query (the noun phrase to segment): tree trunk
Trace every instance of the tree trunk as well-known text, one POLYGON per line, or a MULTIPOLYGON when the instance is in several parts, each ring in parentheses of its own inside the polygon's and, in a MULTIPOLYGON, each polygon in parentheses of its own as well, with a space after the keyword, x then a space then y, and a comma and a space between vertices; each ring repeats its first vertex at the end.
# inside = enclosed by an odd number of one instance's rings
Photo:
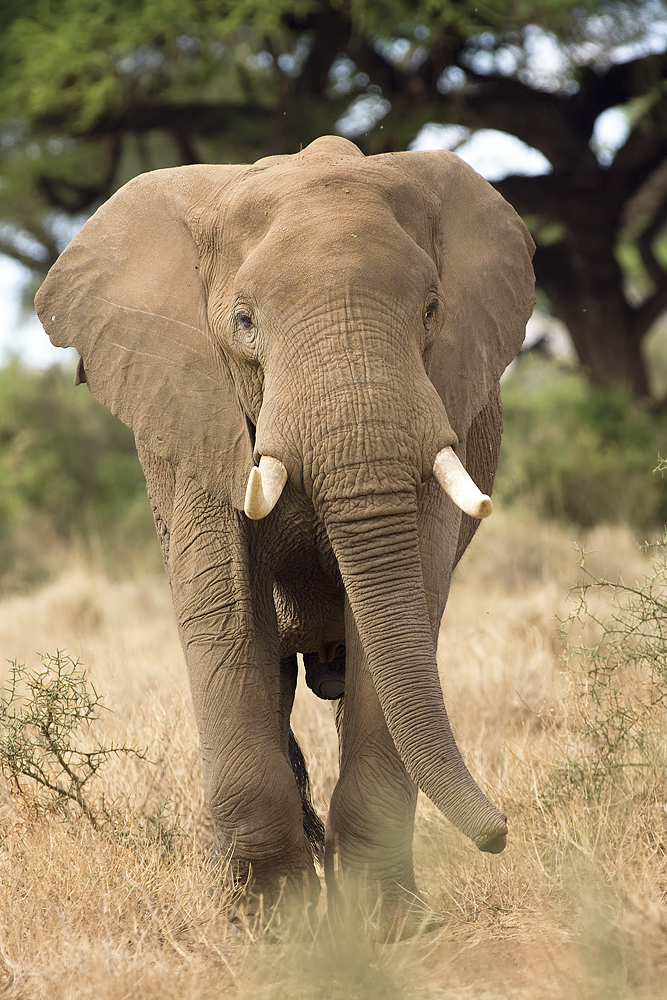
POLYGON ((637 327, 636 311, 628 304, 623 293, 623 277, 613 252, 613 238, 598 234, 586 233, 567 238, 560 243, 538 247, 534 261, 537 282, 548 295, 556 316, 567 326, 579 358, 591 381, 598 384, 617 383, 624 385, 635 397, 644 398, 650 394, 646 367, 641 350, 641 332, 637 327))

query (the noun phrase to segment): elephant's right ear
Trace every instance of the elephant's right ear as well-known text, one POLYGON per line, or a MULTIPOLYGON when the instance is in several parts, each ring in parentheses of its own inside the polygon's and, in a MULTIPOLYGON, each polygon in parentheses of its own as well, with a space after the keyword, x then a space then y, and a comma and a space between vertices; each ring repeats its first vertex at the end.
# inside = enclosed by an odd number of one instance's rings
POLYGON ((151 451, 179 467, 217 497, 242 509, 248 474, 253 463, 245 422, 229 373, 219 350, 215 349, 208 327, 206 291, 200 276, 196 227, 202 212, 223 202, 247 168, 235 166, 192 166, 157 171, 136 177, 100 208, 68 246, 49 273, 35 300, 38 315, 54 346, 77 348, 91 393, 134 431, 135 438, 151 451))

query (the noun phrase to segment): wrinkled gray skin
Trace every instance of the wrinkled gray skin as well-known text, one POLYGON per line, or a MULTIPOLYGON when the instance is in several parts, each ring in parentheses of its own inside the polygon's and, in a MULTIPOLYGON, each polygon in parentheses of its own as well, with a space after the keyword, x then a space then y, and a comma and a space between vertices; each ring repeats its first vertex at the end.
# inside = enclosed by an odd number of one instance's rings
POLYGON ((482 178, 450 152, 414 152, 365 157, 347 140, 327 136, 295 156, 270 157, 251 166, 191 166, 149 173, 133 180, 103 205, 64 252, 37 295, 38 313, 54 344, 78 348, 80 380, 134 431, 162 546, 188 668, 217 847, 231 852, 239 878, 252 874, 245 898, 316 900, 320 888, 303 825, 301 798, 288 759, 289 720, 296 682, 296 652, 305 654, 309 683, 324 698, 345 694, 340 727, 341 765, 326 827, 326 873, 331 896, 343 878, 374 900, 380 892, 384 934, 416 896, 411 843, 418 786, 482 850, 497 852, 505 845, 506 819, 485 797, 466 770, 450 731, 436 667, 436 638, 453 568, 478 523, 455 507, 431 474, 438 450, 452 444, 480 489, 490 493, 500 444, 499 376, 520 347, 533 301, 532 242, 517 215, 482 178), (242 511, 249 472, 263 454, 282 460, 290 478, 273 512, 251 522, 242 511))

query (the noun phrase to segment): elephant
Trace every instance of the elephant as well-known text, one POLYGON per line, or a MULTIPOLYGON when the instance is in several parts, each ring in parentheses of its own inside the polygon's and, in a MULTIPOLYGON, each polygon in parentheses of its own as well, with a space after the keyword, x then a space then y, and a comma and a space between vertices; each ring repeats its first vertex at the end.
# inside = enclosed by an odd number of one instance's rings
POLYGON ((379 933, 388 935, 419 900, 411 850, 418 788, 482 851, 497 853, 506 845, 507 818, 482 792, 467 769, 451 731, 436 663, 436 642, 454 568, 483 517, 488 516, 502 430, 499 377, 520 348, 534 301, 533 243, 521 219, 490 184, 451 151, 407 151, 366 156, 350 140, 328 135, 293 155, 267 156, 250 165, 192 165, 152 171, 132 179, 97 210, 56 261, 36 297, 37 312, 54 346, 75 346, 80 357, 76 379, 133 430, 162 549, 187 665, 217 856, 226 858, 247 909, 312 912, 321 889, 315 862, 323 851, 327 899, 335 902, 348 884, 359 905, 377 906, 379 933), (304 760, 290 727, 299 655, 303 656, 307 684, 318 697, 338 702, 339 773, 325 828, 312 809, 304 760))

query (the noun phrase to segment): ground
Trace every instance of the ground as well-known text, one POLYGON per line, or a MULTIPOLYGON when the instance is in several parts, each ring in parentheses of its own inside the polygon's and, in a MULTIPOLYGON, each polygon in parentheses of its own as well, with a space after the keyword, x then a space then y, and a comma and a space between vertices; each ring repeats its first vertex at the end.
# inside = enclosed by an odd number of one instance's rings
MULTIPOLYGON (((415 845, 417 880, 425 889, 440 927, 401 944, 378 945, 356 938, 330 942, 322 925, 314 936, 284 944, 259 941, 227 922, 225 898, 216 893, 204 860, 211 827, 203 800, 197 743, 184 665, 166 583, 160 575, 114 580, 74 558, 59 577, 32 594, 5 598, 0 604, 1 656, 38 667, 38 654, 63 649, 81 660, 108 709, 85 738, 147 748, 146 759, 122 756, 108 763, 88 793, 107 818, 97 831, 72 809, 68 817, 46 811, 0 782, 0 995, 14 1000, 92 998, 99 1000, 231 997, 451 1000, 650 998, 663 996, 667 956, 666 870, 663 841, 667 806, 643 794, 619 803, 611 792, 593 801, 575 788, 565 792, 554 777, 577 744, 576 692, 558 619, 568 614, 568 589, 581 575, 570 532, 520 516, 498 513, 483 528, 457 573, 441 634, 439 657, 446 700, 460 747, 475 777, 509 816, 511 832, 507 850, 498 857, 480 854, 420 795, 415 845)), ((309 764, 316 806, 322 816, 336 778, 337 756, 332 707, 314 697, 300 679, 293 724, 309 764)), ((589 566, 596 572, 641 581, 649 565, 626 529, 607 527, 588 536, 589 566)))

